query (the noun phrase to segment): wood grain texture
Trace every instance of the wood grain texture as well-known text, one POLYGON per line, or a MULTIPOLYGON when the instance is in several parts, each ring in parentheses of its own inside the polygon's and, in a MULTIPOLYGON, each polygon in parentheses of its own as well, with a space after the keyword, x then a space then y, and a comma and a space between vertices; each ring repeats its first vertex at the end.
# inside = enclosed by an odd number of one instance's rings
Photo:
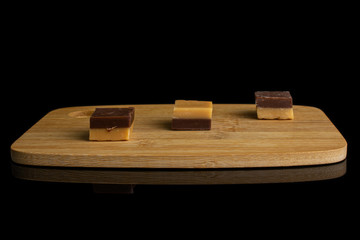
POLYGON ((346 158, 347 146, 346 140, 321 110, 315 107, 301 106, 294 105, 295 120, 257 120, 256 115, 256 108, 254 104, 213 104, 213 112, 212 129, 208 131, 171 131, 171 123, 173 104, 159 104, 157 105, 122 105, 71 107, 58 109, 50 112, 19 138, 11 147, 11 152, 13 161, 20 164, 43 166, 127 168, 222 168, 267 167, 313 165, 340 162, 346 158), (89 117, 96 107, 131 107, 136 109, 133 133, 129 141, 100 142, 89 141, 89 117))

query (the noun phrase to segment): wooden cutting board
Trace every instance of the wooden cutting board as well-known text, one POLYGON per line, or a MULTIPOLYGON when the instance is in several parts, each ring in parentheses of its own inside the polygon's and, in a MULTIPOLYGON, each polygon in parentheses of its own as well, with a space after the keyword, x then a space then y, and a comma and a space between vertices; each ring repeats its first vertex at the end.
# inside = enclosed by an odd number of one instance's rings
POLYGON ((322 111, 318 108, 306 106, 294 106, 295 120, 257 120, 256 115, 256 108, 254 104, 214 104, 213 111, 212 129, 208 131, 175 131, 170 129, 173 108, 173 104, 160 104, 156 105, 122 105, 73 107, 57 109, 47 114, 11 145, 11 152, 13 161, 20 164, 43 166, 76 167, 135 168, 224 168, 269 167, 311 165, 334 163, 346 159, 347 143, 341 134, 322 111), (130 107, 135 107, 135 119, 133 132, 130 141, 96 142, 88 140, 89 118, 96 107, 130 107))

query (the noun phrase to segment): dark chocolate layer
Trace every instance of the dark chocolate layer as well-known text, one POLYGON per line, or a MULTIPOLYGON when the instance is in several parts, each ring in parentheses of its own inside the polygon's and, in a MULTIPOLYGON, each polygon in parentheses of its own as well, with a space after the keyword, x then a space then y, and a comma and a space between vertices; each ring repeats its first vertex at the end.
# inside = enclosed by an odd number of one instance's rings
POLYGON ((255 102, 257 106, 257 107, 270 108, 292 108, 293 104, 292 102, 292 98, 289 91, 258 91, 256 92, 255 93, 255 102))
POLYGON ((211 119, 189 119, 173 118, 172 121, 172 129, 175 130, 210 130, 211 128, 211 119))
POLYGON ((96 108, 95 111, 90 118, 90 128, 113 128, 117 127, 121 128, 130 127, 134 120, 134 117, 135 111, 134 107, 130 107, 128 108, 96 108))

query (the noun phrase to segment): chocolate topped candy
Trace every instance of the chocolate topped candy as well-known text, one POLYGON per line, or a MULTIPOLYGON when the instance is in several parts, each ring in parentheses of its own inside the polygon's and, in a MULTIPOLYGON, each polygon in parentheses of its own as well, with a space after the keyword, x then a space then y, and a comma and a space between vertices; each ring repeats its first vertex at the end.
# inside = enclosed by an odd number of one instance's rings
POLYGON ((292 97, 289 91, 256 91, 255 94, 255 100, 257 112, 257 117, 260 119, 294 119, 293 108, 293 102, 292 97))
POLYGON ((135 111, 135 107, 131 107, 127 108, 96 108, 94 112, 90 118, 90 127, 89 138, 90 140, 101 141, 129 140, 133 127, 135 111))

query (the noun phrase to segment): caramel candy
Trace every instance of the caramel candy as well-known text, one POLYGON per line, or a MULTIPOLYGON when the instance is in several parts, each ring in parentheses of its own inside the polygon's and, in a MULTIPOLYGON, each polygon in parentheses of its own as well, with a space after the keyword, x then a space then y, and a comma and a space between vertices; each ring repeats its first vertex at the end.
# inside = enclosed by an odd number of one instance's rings
POLYGON ((129 140, 133 127, 135 110, 132 106, 128 108, 96 108, 95 111, 90 118, 90 122, 89 139, 97 141, 110 141, 125 140, 129 140))
POLYGON ((257 112, 257 117, 260 119, 294 119, 293 107, 292 98, 289 91, 256 91, 255 94, 255 100, 257 112))
POLYGON ((176 100, 173 113, 172 124, 172 130, 211 130, 212 109, 213 109, 211 101, 206 101, 184 100, 176 100))
POLYGON ((259 119, 270 119, 289 120, 294 119, 293 109, 291 108, 257 108, 257 115, 259 119))
POLYGON ((194 119, 194 118, 201 119, 211 119, 212 117, 212 102, 206 101, 183 100, 176 100, 173 114, 173 118, 177 118, 194 119))

